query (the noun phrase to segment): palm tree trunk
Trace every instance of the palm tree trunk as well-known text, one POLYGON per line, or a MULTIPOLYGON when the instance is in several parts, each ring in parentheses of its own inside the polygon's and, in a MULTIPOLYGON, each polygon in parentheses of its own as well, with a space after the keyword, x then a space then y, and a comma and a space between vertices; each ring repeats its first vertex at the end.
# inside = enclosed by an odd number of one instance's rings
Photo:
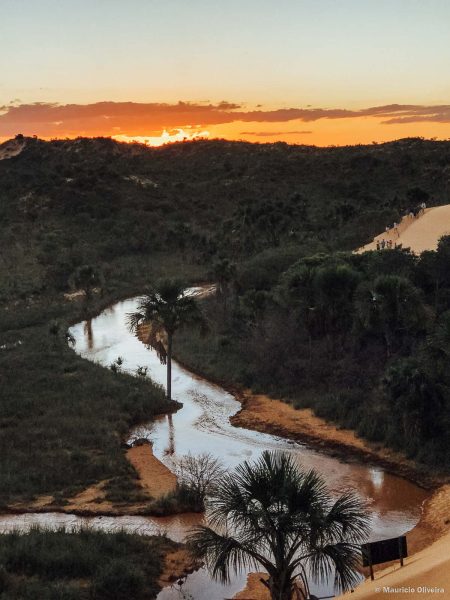
POLYGON ((171 400, 171 392, 172 372, 172 352, 173 334, 168 332, 168 337, 167 360, 167 400, 171 400))
POLYGON ((285 577, 281 576, 276 578, 269 579, 269 587, 271 596, 271 600, 292 600, 292 588, 291 581, 285 577))

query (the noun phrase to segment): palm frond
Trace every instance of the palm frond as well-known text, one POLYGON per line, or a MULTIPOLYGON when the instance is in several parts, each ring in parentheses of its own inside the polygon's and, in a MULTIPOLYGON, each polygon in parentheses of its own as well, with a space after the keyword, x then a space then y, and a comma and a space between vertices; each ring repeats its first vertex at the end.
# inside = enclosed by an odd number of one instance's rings
POLYGON ((342 591, 346 591, 352 588, 360 581, 361 577, 358 570, 360 566, 360 551, 358 546, 345 542, 337 542, 339 543, 326 545, 316 549, 308 560, 310 567, 312 577, 317 582, 323 581, 329 579, 334 571, 334 583, 336 588, 342 591))
POLYGON ((226 473, 215 486, 213 496, 208 503, 208 521, 211 526, 199 529, 191 539, 198 552, 205 557, 213 574, 224 581, 229 578, 230 570, 261 565, 273 577, 293 579, 299 570, 303 572, 305 561, 309 563, 314 579, 325 580, 334 574, 337 587, 347 589, 358 581, 359 547, 355 545, 367 537, 369 526, 369 518, 364 505, 358 496, 348 492, 334 501, 327 489, 324 479, 315 471, 303 471, 291 454, 265 451, 254 463, 245 462, 238 466, 233 474, 226 473))
MULTIPOLYGON (((244 569, 253 570, 257 568, 261 561, 265 561, 264 557, 259 555, 248 546, 244 545, 233 536, 226 535, 222 535, 208 527, 199 527, 190 535, 188 545, 193 554, 198 557, 204 559, 214 578, 216 578, 225 583, 230 582, 230 571, 239 572, 244 569)), ((271 564, 267 563, 270 569, 271 564)))
POLYGON ((325 525, 330 535, 337 539, 344 537, 354 543, 360 543, 366 540, 369 534, 370 528, 370 517, 368 513, 366 504, 354 493, 349 492, 340 496, 333 505, 326 516, 325 525))
POLYGON ((126 317, 126 321, 128 328, 131 333, 136 333, 139 326, 145 322, 145 313, 138 311, 132 313, 128 313, 126 317))

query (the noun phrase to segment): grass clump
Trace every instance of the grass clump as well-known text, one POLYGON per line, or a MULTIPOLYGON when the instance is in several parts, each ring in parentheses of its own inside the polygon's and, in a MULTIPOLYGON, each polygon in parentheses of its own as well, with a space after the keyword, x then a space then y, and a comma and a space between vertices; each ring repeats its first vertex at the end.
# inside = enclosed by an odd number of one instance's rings
POLYGON ((61 339, 55 339, 48 331, 48 321, 69 309, 61 304, 40 304, 29 309, 26 302, 17 306, 0 312, 0 345, 6 345, 6 349, 0 350, 0 362, 2 397, 0 405, 0 502, 4 504, 19 500, 28 501, 42 494, 55 496, 59 504, 88 486, 104 480, 114 480, 116 492, 119 485, 136 495, 136 473, 126 459, 123 440, 132 426, 170 408, 162 389, 148 380, 133 377, 124 373, 114 374, 110 371, 81 358, 61 339))
POLYGON ((67 530, 63 528, 55 531, 34 528, 26 533, 0 534, 0 600, 7 600, 115 600, 149 600, 155 597, 160 588, 157 581, 162 571, 165 554, 177 548, 177 544, 162 536, 145 537, 123 532, 107 533, 90 530, 67 530))

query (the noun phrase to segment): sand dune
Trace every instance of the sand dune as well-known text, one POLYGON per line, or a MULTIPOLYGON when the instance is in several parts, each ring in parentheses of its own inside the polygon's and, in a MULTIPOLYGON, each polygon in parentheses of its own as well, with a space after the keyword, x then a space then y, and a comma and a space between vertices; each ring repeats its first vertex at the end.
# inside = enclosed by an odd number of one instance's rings
POLYGON ((0 160, 8 159, 12 157, 17 156, 24 148, 26 144, 26 139, 12 139, 7 141, 0 145, 0 160))
POLYGON ((450 532, 429 547, 415 555, 408 560, 404 567, 397 566, 386 571, 376 574, 374 581, 366 580, 354 593, 343 596, 352 600, 370 600, 386 598, 397 600, 407 598, 413 600, 420 599, 424 600, 432 597, 443 598, 450 598, 450 560, 448 555, 450 550, 450 532))
POLYGON ((403 248, 410 248, 414 253, 419 254, 426 250, 435 250, 440 238, 445 235, 450 235, 450 205, 445 205, 426 209, 424 214, 416 218, 412 218, 408 216, 403 218, 397 229, 398 233, 392 229, 388 232, 382 233, 374 238, 372 242, 357 250, 358 253, 370 250, 375 250, 377 241, 386 240, 390 240, 395 244, 401 244, 403 248))
POLYGON ((341 598, 348 598, 352 600, 372 600, 386 598, 397 600, 407 597, 412 600, 420 599, 424 600, 432 597, 450 598, 450 485, 444 485, 427 500, 422 517, 417 525, 408 535, 408 546, 411 554, 406 560, 402 568, 397 561, 386 568, 375 571, 375 581, 368 579, 351 594, 346 594, 341 598))

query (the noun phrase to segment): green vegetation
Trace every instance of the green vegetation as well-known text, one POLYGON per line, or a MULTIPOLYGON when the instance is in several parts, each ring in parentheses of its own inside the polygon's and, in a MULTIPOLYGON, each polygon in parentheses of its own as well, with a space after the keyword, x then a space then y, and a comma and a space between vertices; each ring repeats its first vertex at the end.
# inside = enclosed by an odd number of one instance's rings
POLYGON ((59 317, 64 307, 38 304, 31 306, 18 305, 4 314, 2 340, 4 347, 0 352, 1 387, 0 470, 0 501, 4 504, 18 499, 31 500, 35 495, 51 493, 67 498, 85 487, 101 480, 119 477, 129 493, 133 491, 135 474, 124 455, 122 445, 131 426, 167 409, 168 405, 162 390, 148 381, 121 373, 115 374, 82 359, 69 348, 64 337, 60 337, 49 331, 49 324, 59 317), (11 320, 15 325, 5 330, 11 320))
POLYGON ((163 254, 176 258, 179 271, 207 273, 218 256, 240 262, 269 248, 296 247, 298 255, 310 255, 322 251, 352 249, 369 240, 420 198, 431 204, 450 202, 447 171, 450 160, 450 143, 410 139, 386 144, 325 149, 283 144, 256 144, 220 141, 201 141, 177 144, 157 149, 117 143, 109 139, 84 139, 48 142, 30 139, 21 155, 0 162, 0 211, 2 258, 0 281, 0 298, 24 298, 50 290, 66 291, 70 280, 80 267, 89 266, 102 275, 109 290, 119 287, 123 279, 132 283, 148 281, 158 257, 163 254))
POLYGON ((73 531, 63 529, 52 531, 35 528, 26 533, 0 534, 0 600, 130 600, 150 600, 155 597, 160 588, 157 581, 162 572, 164 555, 179 546, 163 536, 148 537, 129 534, 124 532, 110 533, 97 532, 89 529, 73 531))
POLYGON ((143 325, 149 327, 150 331, 147 337, 148 344, 156 350, 162 364, 167 364, 167 375, 166 398, 171 401, 173 339, 174 334, 181 326, 200 322, 200 313, 195 299, 185 293, 186 284, 180 281, 164 279, 158 282, 156 288, 140 299, 137 312, 128 315, 128 321, 131 332, 137 333, 143 325), (165 346, 160 339, 161 334, 165 335, 168 340, 165 346))
MULTIPOLYGON (((28 138, 21 154, 0 162, 0 490, 2 503, 48 493, 62 497, 101 479, 112 479, 109 492, 116 497, 135 493, 134 474, 126 462, 121 444, 129 425, 168 408, 161 390, 141 378, 134 379, 85 362, 65 346, 67 326, 117 299, 143 292, 160 277, 180 277, 191 282, 217 278, 220 292, 216 304, 210 303, 211 333, 203 339, 197 332, 177 332, 177 350, 184 361, 229 382, 239 382, 291 398, 299 405, 311 404, 320 414, 357 428, 363 434, 407 449, 419 459, 437 461, 443 446, 440 434, 420 446, 397 433, 401 425, 387 424, 383 412, 389 397, 405 403, 404 387, 384 390, 382 381, 393 361, 414 356, 421 377, 410 363, 401 372, 408 382, 436 382, 431 367, 445 371, 446 335, 442 314, 446 310, 448 293, 446 266, 427 253, 403 282, 377 282, 377 288, 409 292, 411 283, 423 299, 425 321, 419 313, 392 323, 364 313, 367 303, 358 279, 375 283, 367 268, 343 257, 340 273, 324 273, 314 286, 317 310, 307 312, 288 282, 305 257, 351 249, 369 240, 420 198, 431 204, 450 202, 448 183, 450 143, 412 139, 381 145, 324 149, 302 146, 209 141, 177 144, 158 149, 116 143, 109 139, 84 139, 47 142, 28 138), (340 307, 355 306, 357 289, 360 335, 346 328, 347 318, 340 307), (432 336, 436 360, 424 364, 421 353, 428 336, 432 336), (65 301, 63 293, 84 288, 86 301, 65 301), (344 289, 336 298, 328 289, 335 276, 344 289), (319 325, 314 316, 331 300, 330 308, 319 325)), ((391 252, 378 259, 375 252, 370 268, 380 276, 397 274, 375 265, 390 261, 391 252)), ((434 402, 448 407, 440 386, 434 402)), ((347 320, 357 325, 352 311, 347 320)))
POLYGON ((224 468, 220 460, 207 453, 196 456, 189 454, 184 456, 176 463, 175 470, 177 478, 177 486, 173 491, 155 500, 151 506, 151 515, 166 515, 184 512, 204 512, 207 498, 211 493, 217 482, 225 472, 224 468))
POLYGON ((235 285, 228 292, 204 302, 209 327, 208 335, 201 337, 190 331, 181 332, 177 339, 178 352, 184 362, 216 379, 236 383, 289 400, 297 407, 312 407, 318 415, 355 430, 364 437, 401 451, 420 462, 445 471, 450 467, 450 376, 446 367, 450 353, 450 237, 441 238, 437 252, 426 252, 419 258, 405 250, 387 250, 356 255, 348 253, 320 254, 300 259, 273 278, 247 277, 248 268, 245 263, 237 272, 235 285))
POLYGON ((265 583, 273 600, 292 600, 297 582, 310 598, 308 579, 323 583, 332 576, 337 590, 348 591, 359 581, 360 543, 367 539, 370 529, 370 518, 358 495, 347 493, 335 499, 330 494, 322 477, 314 471, 302 471, 290 454, 265 451, 255 463, 245 462, 237 467, 234 473, 223 476, 210 499, 209 526, 200 526, 188 539, 194 553, 205 559, 213 576, 224 582, 228 582, 232 573, 246 567, 258 571, 262 566, 269 576, 265 583))

